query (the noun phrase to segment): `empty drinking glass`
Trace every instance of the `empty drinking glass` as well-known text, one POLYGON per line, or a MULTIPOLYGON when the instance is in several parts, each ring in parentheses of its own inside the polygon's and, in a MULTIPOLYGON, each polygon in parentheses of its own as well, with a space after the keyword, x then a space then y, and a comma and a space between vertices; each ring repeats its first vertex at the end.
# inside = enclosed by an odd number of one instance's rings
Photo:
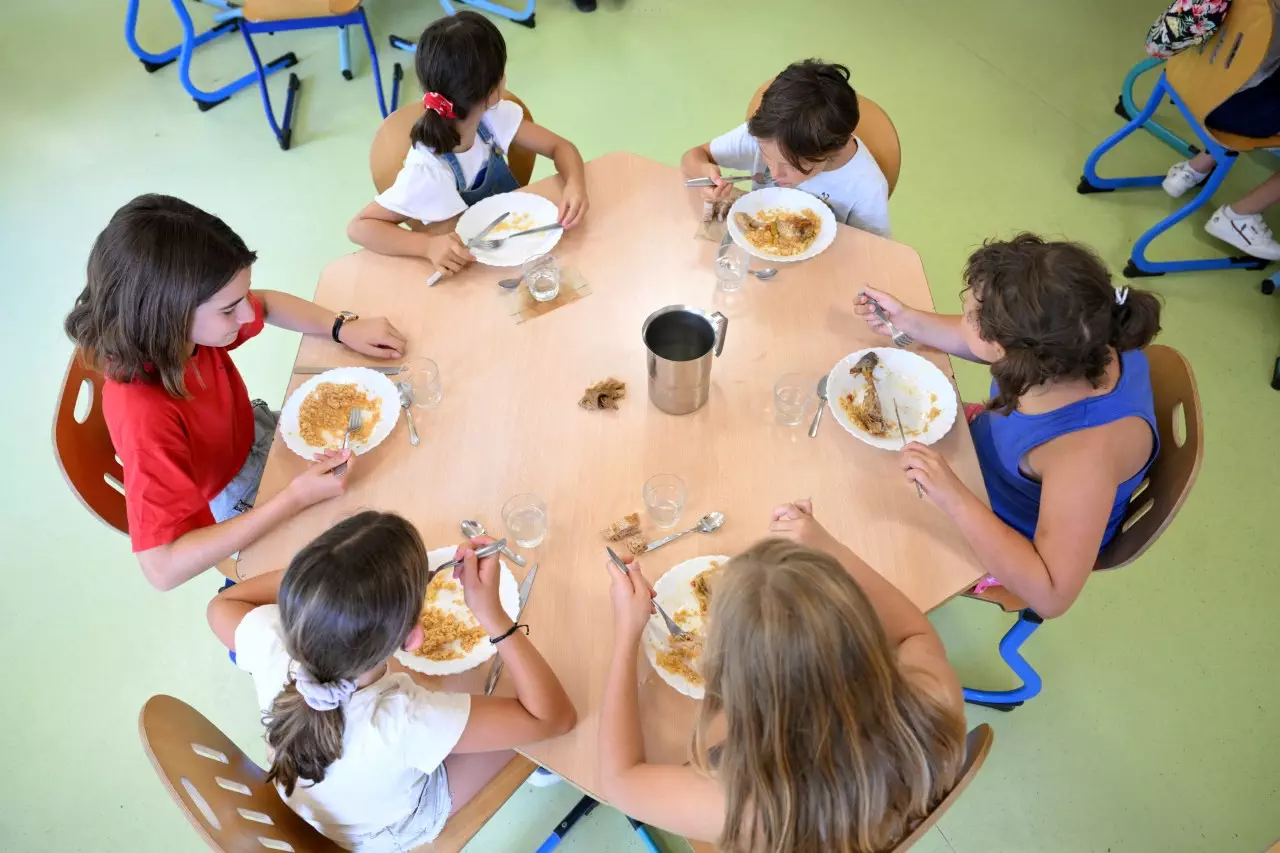
POLYGON ((719 289, 726 292, 735 292, 741 289, 750 264, 750 257, 746 250, 733 242, 720 246, 717 251, 715 263, 715 270, 719 289))
POLYGON ((558 296, 560 289, 560 270, 558 261, 553 254, 544 254, 533 257, 523 264, 523 276, 530 294, 535 301, 544 302, 553 300, 558 296))
POLYGON ((774 390, 774 401, 775 419, 779 424, 795 426, 801 423, 811 402, 815 397, 815 383, 807 376, 793 373, 784 375, 776 382, 774 390))
POLYGON ((672 528, 677 524, 686 502, 687 496, 686 486, 680 478, 670 474, 659 474, 649 479, 645 484, 643 490, 643 500, 654 526, 665 529, 672 528))
POLYGON ((505 503, 501 511, 503 522, 509 534, 521 548, 534 548, 541 544, 547 531, 548 516, 546 504, 534 494, 527 493, 514 496, 505 503))
POLYGON ((439 369, 435 362, 428 358, 415 358, 408 361, 403 365, 399 374, 392 377, 394 382, 407 384, 414 405, 423 408, 434 408, 440 405, 443 395, 439 369))

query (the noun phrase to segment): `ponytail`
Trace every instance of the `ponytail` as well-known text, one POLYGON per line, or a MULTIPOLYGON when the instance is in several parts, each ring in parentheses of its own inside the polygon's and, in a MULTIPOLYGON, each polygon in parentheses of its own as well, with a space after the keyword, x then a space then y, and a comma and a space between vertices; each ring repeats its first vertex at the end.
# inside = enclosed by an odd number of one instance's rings
POLYGON ((345 712, 340 704, 328 710, 317 710, 299 693, 296 682, 290 682, 275 699, 269 712, 264 719, 267 730, 267 741, 272 750, 272 762, 265 781, 282 786, 286 797, 291 796, 299 779, 317 783, 323 781, 328 767, 341 756, 345 723, 345 712))
POLYGON ((454 109, 458 119, 447 119, 428 108, 412 127, 410 133, 411 144, 420 144, 438 153, 450 153, 461 144, 461 138, 457 126, 459 120, 466 118, 467 109, 459 106, 454 109))
POLYGON ((1119 352, 1145 348, 1160 331, 1161 300, 1151 292, 1125 287, 1117 291, 1116 302, 1112 309, 1112 329, 1110 344, 1119 352))
POLYGON ((462 142, 457 125, 477 110, 483 110, 490 96, 501 87, 505 75, 506 47, 500 32, 492 22, 475 12, 465 11, 437 20, 423 32, 415 51, 415 68, 419 81, 427 95, 424 101, 425 112, 410 130, 411 143, 423 145, 438 154, 450 153, 462 142), (438 112, 429 105, 447 103, 449 109, 438 112))

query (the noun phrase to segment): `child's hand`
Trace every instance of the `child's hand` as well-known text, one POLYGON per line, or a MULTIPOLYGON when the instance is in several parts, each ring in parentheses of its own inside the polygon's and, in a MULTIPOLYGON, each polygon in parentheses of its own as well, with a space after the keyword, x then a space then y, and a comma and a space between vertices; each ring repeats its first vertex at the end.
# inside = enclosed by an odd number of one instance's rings
POLYGON ((386 359, 402 357, 405 349, 406 338, 385 318, 376 318, 352 320, 343 324, 339 331, 339 340, 350 349, 373 357, 386 359))
POLYGON ((497 553, 479 560, 475 553, 475 549, 494 542, 492 537, 482 536, 474 538, 458 548, 457 556, 463 556, 463 564, 454 570, 454 575, 462 584, 465 602, 485 631, 494 636, 504 633, 511 627, 512 621, 501 606, 499 592, 501 570, 497 553))
POLYGON ((700 168, 698 173, 690 177, 694 178, 701 177, 709 178, 714 182, 715 186, 702 189, 701 193, 705 199, 713 201, 724 199, 733 191, 733 185, 723 180, 720 167, 713 163, 707 163, 704 167, 700 168))
POLYGON ((292 480, 286 490, 297 502, 300 509, 304 509, 317 503, 343 494, 346 490, 354 463, 354 455, 351 451, 327 450, 317 456, 316 462, 292 480), (348 466, 344 473, 339 475, 333 475, 333 469, 345 462, 348 466))
POLYGON ((464 242, 456 232, 445 233, 428 239, 426 256, 438 270, 451 274, 459 272, 475 260, 473 255, 466 247, 464 242))
POLYGON ((811 500, 803 499, 778 507, 772 514, 769 532, 773 535, 788 539, 800 545, 833 555, 839 544, 813 516, 813 508, 811 500))
POLYGON ((938 507, 949 514, 956 508, 968 490, 941 455, 931 447, 913 441, 902 450, 900 465, 908 479, 917 482, 938 507))
POLYGON ((614 612, 616 640, 620 644, 633 645, 637 643, 651 615, 656 612, 653 603, 654 592, 648 581, 644 578, 640 565, 632 557, 628 556, 621 559, 630 567, 626 574, 610 561, 606 564, 612 579, 610 592, 614 612))
POLYGON ((866 286, 855 301, 855 314, 862 318, 871 329, 876 333, 887 337, 891 334, 888 328, 873 312, 872 300, 878 303, 884 312, 895 325, 901 328, 904 316, 912 311, 894 297, 866 286))
POLYGON ((589 206, 585 188, 580 180, 567 181, 558 212, 558 220, 565 229, 573 228, 581 221, 589 206))

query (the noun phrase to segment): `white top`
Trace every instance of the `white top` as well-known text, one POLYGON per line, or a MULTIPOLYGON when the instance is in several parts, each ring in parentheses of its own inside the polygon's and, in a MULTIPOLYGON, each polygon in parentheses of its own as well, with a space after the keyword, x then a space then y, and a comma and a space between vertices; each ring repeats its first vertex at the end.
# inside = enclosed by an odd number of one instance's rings
MULTIPOLYGON (((291 797, 281 796, 295 812, 337 843, 350 848, 358 838, 400 821, 415 812, 428 776, 442 763, 461 737, 470 713, 470 695, 427 691, 402 673, 388 674, 356 692, 344 707, 345 721, 342 757, 329 766, 323 781, 315 785, 299 780, 291 797)), ((293 662, 285 651, 278 605, 266 605, 256 608, 244 617, 235 634, 237 666, 252 674, 259 708, 265 714, 287 681, 293 662)))
POLYGON ((1272 38, 1268 48, 1268 51, 1258 69, 1237 92, 1241 92, 1256 86, 1268 78, 1280 68, 1280 9, 1273 8, 1273 27, 1272 38))
MULTIPOLYGON (((445 161, 431 149, 419 143, 411 147, 393 185, 375 198, 376 203, 391 211, 426 224, 447 220, 468 209, 459 193, 453 172, 445 161)), ((519 104, 504 99, 487 111, 481 120, 504 152, 508 150, 525 116, 519 104)), ((476 135, 475 141, 467 151, 454 153, 468 188, 488 161, 490 150, 476 135)))
MULTIPOLYGON (((832 209, 838 221, 889 238, 891 234, 888 206, 888 183, 876 161, 866 146, 858 139, 858 150, 851 160, 836 170, 816 172, 812 177, 798 184, 797 188, 822 200, 832 209)), ((747 123, 743 124, 710 142, 710 151, 716 163, 724 168, 747 170, 753 174, 766 171, 758 141, 747 131, 747 123)))

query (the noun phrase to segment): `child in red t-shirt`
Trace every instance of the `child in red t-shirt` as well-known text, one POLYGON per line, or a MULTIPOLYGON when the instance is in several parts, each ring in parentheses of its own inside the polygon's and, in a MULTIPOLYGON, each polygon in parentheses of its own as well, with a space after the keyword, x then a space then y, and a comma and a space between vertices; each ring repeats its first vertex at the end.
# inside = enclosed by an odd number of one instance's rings
POLYGON ((253 403, 228 352, 260 332, 265 323, 308 334, 329 334, 353 350, 378 358, 401 358, 405 338, 384 318, 360 319, 346 312, 339 315, 283 292, 250 290, 251 267, 257 256, 222 220, 175 197, 143 194, 118 210, 95 243, 88 262, 87 283, 64 325, 85 360, 107 376, 101 403, 115 450, 122 461, 130 538, 147 581, 160 590, 172 589, 238 551, 302 509, 343 492, 349 475, 330 474, 349 454, 329 451, 278 495, 254 508, 257 486, 275 428, 275 416, 263 403, 253 403))

